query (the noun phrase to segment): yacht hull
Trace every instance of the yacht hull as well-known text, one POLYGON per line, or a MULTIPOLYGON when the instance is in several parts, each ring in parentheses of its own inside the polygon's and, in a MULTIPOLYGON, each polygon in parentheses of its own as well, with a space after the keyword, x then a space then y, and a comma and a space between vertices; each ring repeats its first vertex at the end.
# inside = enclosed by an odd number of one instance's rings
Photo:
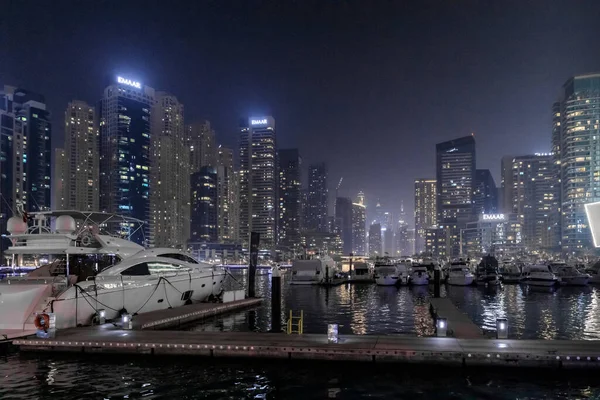
POLYGON ((411 276, 410 283, 413 285, 419 285, 417 286, 424 285, 428 285, 429 283, 429 279, 428 275, 425 273, 420 275, 414 274, 411 276))
POLYGON ((396 276, 382 276, 380 277, 376 277, 375 280, 376 284, 380 286, 394 286, 398 285, 399 278, 396 276))
POLYGON ((474 277, 470 276, 464 276, 456 277, 450 276, 447 278, 447 282, 449 285, 456 286, 469 286, 473 284, 474 277))
POLYGON ((558 284, 558 281, 554 280, 535 279, 525 278, 521 280, 521 283, 524 284, 531 286, 544 287, 552 287, 558 284))
POLYGON ((561 277, 560 285, 563 286, 584 286, 588 284, 590 280, 588 276, 575 276, 571 277, 561 277))

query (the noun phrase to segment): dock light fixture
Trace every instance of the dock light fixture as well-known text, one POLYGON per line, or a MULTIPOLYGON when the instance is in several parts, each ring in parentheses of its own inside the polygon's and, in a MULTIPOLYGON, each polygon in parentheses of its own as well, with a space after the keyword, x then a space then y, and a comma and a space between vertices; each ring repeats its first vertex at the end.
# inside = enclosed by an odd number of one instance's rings
POLYGON ((508 323, 506 318, 497 318, 496 322, 497 332, 497 339, 507 339, 508 337, 508 323))
POLYGON ((97 312, 99 326, 105 324, 106 320, 106 312, 104 309, 99 309, 97 312))
POLYGON ((436 321, 436 336, 441 337, 446 337, 447 335, 447 319, 445 318, 437 318, 436 321))
POLYGON ((330 344, 337 344, 339 340, 338 331, 338 324, 328 324, 327 336, 329 345, 330 344))
POLYGON ((132 316, 129 314, 123 314, 122 317, 122 328, 124 329, 131 330, 132 328, 132 316))

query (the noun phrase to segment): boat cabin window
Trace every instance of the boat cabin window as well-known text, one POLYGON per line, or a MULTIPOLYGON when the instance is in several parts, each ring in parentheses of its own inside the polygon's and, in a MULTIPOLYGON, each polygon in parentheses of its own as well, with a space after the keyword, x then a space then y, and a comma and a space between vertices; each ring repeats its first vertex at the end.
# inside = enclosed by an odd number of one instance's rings
POLYGON ((121 275, 130 276, 139 276, 150 275, 150 273, 149 268, 147 263, 140 263, 128 268, 122 272, 121 271, 121 275))
POLYGON ((175 259, 189 263, 198 264, 198 262, 191 257, 187 256, 188 255, 177 253, 165 253, 167 254, 162 254, 158 255, 158 257, 162 257, 175 259))
POLYGON ((186 272, 191 270, 186 267, 179 265, 171 263, 163 262, 148 262, 147 265, 151 275, 166 273, 171 272, 186 272))

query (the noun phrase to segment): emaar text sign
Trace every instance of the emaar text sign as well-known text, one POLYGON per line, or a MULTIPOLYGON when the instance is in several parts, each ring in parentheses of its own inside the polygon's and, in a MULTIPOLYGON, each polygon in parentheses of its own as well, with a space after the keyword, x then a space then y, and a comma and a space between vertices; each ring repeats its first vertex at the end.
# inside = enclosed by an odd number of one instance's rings
POLYGON ((252 126, 259 125, 266 125, 268 122, 269 121, 265 118, 260 118, 258 119, 251 119, 251 124, 252 126))
POLYGON ((138 89, 141 89, 141 83, 137 81, 135 81, 118 76, 117 79, 118 83, 134 87, 138 89))
POLYGON ((482 219, 485 221, 504 221, 505 219, 505 215, 503 214, 482 214, 482 219))

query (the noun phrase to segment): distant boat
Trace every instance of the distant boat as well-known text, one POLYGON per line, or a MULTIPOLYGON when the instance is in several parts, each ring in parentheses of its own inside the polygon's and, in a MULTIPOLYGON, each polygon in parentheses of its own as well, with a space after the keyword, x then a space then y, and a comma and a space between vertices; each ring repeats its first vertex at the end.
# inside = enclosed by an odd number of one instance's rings
POLYGON ((316 285, 324 283, 334 278, 339 271, 335 262, 330 256, 322 256, 321 257, 305 260, 301 259, 293 260, 291 270, 292 270, 291 285, 316 285))
POLYGON ((476 281, 477 285, 495 286, 500 284, 500 276, 498 272, 498 262, 495 257, 489 255, 483 257, 481 261, 477 267, 476 276, 476 281))
POLYGON ((502 282, 507 284, 512 283, 519 283, 521 279, 522 275, 522 268, 516 263, 512 261, 503 261, 499 268, 499 274, 500 272, 502 282))
POLYGON ((378 257, 375 262, 374 271, 374 276, 376 284, 380 286, 393 286, 398 285, 399 276, 398 275, 397 265, 388 257, 378 257))
POLYGON ((454 261, 450 263, 450 268, 448 272, 447 282, 449 285, 460 286, 468 286, 473 284, 475 277, 468 266, 466 261, 459 259, 461 260, 454 261))
POLYGON ((367 263, 363 262, 358 262, 353 265, 352 271, 351 269, 350 274, 350 281, 353 282, 359 283, 363 282, 368 283, 374 282, 374 275, 372 269, 367 263))
POLYGON ((429 285, 429 277, 427 269, 427 266, 419 264, 413 264, 410 276, 410 284, 415 285, 429 285))
POLYGON ((578 286, 583 286, 587 285, 590 279, 589 275, 585 273, 582 273, 575 268, 575 266, 572 266, 565 263, 558 262, 554 262, 549 265, 550 270, 557 276, 560 280, 561 285, 578 286))
POLYGON ((520 282, 523 284, 526 284, 530 286, 553 287, 559 284, 560 280, 550 269, 547 265, 543 265, 536 265, 528 266, 524 267, 520 282))

